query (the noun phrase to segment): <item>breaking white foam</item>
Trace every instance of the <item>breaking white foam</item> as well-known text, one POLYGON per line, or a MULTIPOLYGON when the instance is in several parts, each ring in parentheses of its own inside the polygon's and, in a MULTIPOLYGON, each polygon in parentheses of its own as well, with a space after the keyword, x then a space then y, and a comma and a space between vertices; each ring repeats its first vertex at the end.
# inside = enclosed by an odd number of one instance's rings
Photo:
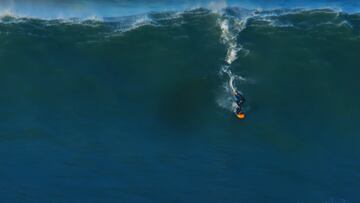
POLYGON ((254 12, 249 15, 242 15, 239 17, 228 16, 225 14, 219 18, 218 22, 221 30, 221 42, 225 45, 227 49, 225 59, 226 64, 221 67, 220 74, 222 75, 225 73, 228 77, 228 79, 224 86, 225 92, 226 93, 225 97, 217 99, 217 103, 222 107, 234 111, 237 106, 233 98, 236 92, 241 92, 235 85, 236 80, 243 81, 247 80, 243 77, 232 73, 231 68, 232 63, 238 59, 238 53, 243 50, 246 55, 250 52, 244 48, 238 41, 239 34, 246 29, 246 26, 249 19, 254 16, 254 12))

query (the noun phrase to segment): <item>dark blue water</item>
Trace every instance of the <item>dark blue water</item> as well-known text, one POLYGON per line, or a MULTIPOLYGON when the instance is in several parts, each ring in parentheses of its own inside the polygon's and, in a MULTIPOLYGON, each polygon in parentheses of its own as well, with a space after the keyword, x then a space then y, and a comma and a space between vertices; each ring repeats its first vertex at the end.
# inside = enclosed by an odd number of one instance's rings
POLYGON ((259 202, 359 202, 360 174, 360 130, 358 119, 360 98, 359 93, 360 14, 356 13, 358 1, 324 1, 315 3, 308 1, 246 1, 246 8, 234 7, 240 2, 200 2, 201 9, 192 9, 197 3, 184 1, 143 2, 139 1, 8 1, 0 4, 0 120, 0 202, 212 202, 216 203, 259 202), (228 80, 233 77, 235 89, 244 93, 246 100, 246 120, 238 120, 231 110, 232 101, 228 80), (324 10, 324 5, 334 6, 324 10), (263 7, 253 11, 252 7, 263 7))

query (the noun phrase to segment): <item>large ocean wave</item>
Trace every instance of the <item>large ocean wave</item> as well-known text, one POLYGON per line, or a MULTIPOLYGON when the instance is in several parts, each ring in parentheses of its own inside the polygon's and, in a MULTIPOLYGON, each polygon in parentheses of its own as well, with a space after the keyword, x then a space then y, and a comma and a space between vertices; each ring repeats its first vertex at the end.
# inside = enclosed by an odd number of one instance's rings
POLYGON ((226 8, 216 7, 216 9, 201 8, 182 11, 152 12, 129 16, 105 17, 99 18, 95 16, 87 18, 65 18, 47 19, 13 15, 11 12, 4 12, 0 17, 0 36, 22 35, 45 37, 49 35, 48 27, 52 27, 55 35, 60 34, 56 32, 70 31, 86 27, 83 34, 76 43, 99 42, 108 40, 112 38, 122 36, 124 33, 148 26, 161 28, 182 27, 183 25, 196 22, 198 18, 204 18, 218 28, 219 36, 217 41, 224 45, 226 54, 223 58, 223 62, 219 66, 220 72, 220 76, 227 75, 226 79, 223 85, 224 89, 224 94, 217 99, 218 104, 226 109, 233 110, 236 106, 232 98, 233 93, 237 91, 241 91, 241 83, 250 83, 247 78, 233 72, 232 65, 239 57, 245 57, 252 51, 243 46, 239 39, 241 34, 248 26, 260 29, 266 29, 266 27, 273 27, 279 29, 292 29, 310 32, 331 32, 345 30, 355 33, 352 37, 356 39, 356 33, 359 33, 360 19, 360 15, 356 13, 348 13, 334 9, 280 9, 268 10, 256 9, 254 10, 235 7, 228 7, 226 8))
POLYGON ((61 1, 8 1, 9 6, 0 8, 0 146, 1 163, 0 201, 7 202, 154 202, 360 202, 358 193, 359 183, 359 93, 360 14, 341 7, 347 2, 326 1, 329 5, 310 3, 308 8, 287 0, 273 6, 272 1, 244 2, 250 5, 237 6, 232 4, 204 2, 165 9, 162 4, 148 8, 132 7, 108 7, 99 1, 79 1, 79 7, 73 7, 74 1, 65 1, 64 9, 52 10, 45 9, 61 1), (234 91, 240 91, 246 96, 248 115, 245 120, 240 121, 232 113, 234 91), (16 2, 24 3, 22 8, 16 2), (44 6, 36 7, 39 2, 44 6))

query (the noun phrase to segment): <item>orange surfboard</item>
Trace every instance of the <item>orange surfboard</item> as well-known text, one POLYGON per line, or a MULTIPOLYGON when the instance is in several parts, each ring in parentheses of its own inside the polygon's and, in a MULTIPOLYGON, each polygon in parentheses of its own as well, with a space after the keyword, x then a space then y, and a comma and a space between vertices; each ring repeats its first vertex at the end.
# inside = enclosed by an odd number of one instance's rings
POLYGON ((245 114, 241 113, 237 113, 239 114, 236 114, 236 117, 240 119, 244 119, 245 118, 245 114))

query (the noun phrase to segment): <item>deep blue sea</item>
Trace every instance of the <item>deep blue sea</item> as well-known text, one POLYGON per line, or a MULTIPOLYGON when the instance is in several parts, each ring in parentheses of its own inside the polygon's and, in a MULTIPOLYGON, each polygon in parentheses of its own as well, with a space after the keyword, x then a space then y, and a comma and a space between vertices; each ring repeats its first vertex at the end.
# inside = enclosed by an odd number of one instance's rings
POLYGON ((299 1, 291 0, 200 1, 89 0, 0 0, 0 203, 277 203, 356 203, 360 202, 360 23, 360 0, 346 0, 299 1), (233 88, 242 93, 246 99, 245 108, 246 118, 240 121, 234 114, 233 88))

